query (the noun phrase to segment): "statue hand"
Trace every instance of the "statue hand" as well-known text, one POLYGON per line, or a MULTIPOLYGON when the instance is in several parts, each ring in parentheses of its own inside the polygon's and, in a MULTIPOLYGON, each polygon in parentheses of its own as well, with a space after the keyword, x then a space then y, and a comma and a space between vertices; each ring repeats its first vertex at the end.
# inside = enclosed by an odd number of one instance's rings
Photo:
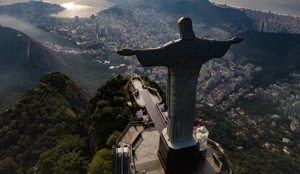
POLYGON ((117 51, 117 55, 118 54, 122 56, 131 56, 135 55, 135 51, 130 49, 124 49, 120 51, 117 51))
POLYGON ((231 44, 236 44, 241 43, 244 39, 240 37, 235 37, 231 39, 231 44))

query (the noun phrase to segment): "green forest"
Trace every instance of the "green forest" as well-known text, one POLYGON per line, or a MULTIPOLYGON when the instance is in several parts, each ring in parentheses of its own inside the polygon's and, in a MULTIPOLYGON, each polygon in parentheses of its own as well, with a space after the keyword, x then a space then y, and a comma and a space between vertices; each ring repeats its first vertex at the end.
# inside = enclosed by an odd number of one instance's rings
POLYGON ((133 118, 130 108, 126 106, 126 102, 130 100, 130 96, 127 89, 129 81, 128 77, 117 76, 112 78, 103 85, 98 91, 94 97, 89 100, 86 93, 80 88, 68 77, 61 73, 51 73, 41 79, 38 85, 28 92, 12 107, 0 114, 0 173, 10 174, 39 173, 45 174, 88 173, 111 173, 112 162, 111 161, 111 148, 119 134, 124 128, 133 118))

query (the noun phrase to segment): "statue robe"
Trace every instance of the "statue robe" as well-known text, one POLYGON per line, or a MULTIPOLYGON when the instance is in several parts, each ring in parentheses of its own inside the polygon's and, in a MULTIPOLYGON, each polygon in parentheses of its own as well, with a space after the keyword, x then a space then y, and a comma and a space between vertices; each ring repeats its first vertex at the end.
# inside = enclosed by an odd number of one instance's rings
POLYGON ((230 41, 216 41, 197 38, 191 40, 185 40, 181 39, 170 42, 158 48, 143 50, 135 50, 136 55, 141 65, 145 67, 160 66, 168 67, 167 92, 167 101, 169 117, 167 128, 167 134, 171 143, 175 146, 188 146, 195 143, 193 136, 193 126, 195 113, 196 93, 199 72, 201 68, 202 64, 213 58, 219 58, 225 55, 231 44, 230 41))

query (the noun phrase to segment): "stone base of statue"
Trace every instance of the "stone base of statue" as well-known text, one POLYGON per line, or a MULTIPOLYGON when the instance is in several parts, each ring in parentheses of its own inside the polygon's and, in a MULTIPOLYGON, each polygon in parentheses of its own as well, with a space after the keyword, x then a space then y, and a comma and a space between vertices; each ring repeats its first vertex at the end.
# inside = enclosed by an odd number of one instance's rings
POLYGON ((191 174, 196 171, 199 166, 200 161, 204 158, 204 155, 200 153, 198 143, 197 145, 196 141, 192 143, 174 147, 168 140, 168 138, 166 134, 166 129, 161 133, 160 138, 158 156, 166 174, 191 174))

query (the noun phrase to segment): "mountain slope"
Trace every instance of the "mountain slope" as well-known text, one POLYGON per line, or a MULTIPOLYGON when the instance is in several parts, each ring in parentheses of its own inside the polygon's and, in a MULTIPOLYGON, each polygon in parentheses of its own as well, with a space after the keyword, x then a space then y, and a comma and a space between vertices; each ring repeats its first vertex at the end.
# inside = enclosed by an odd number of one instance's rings
POLYGON ((272 33, 256 32, 255 31, 242 33, 241 36, 246 40, 238 46, 232 48, 232 50, 235 54, 237 61, 242 64, 251 63, 257 66, 262 66, 262 71, 256 74, 254 78, 254 84, 259 85, 264 85, 272 83, 278 80, 288 79, 289 75, 294 73, 299 74, 300 72, 300 61, 299 57, 300 53, 300 34, 272 33))
POLYGON ((241 11, 237 9, 219 7, 212 4, 207 0, 189 0, 187 1, 182 1, 174 3, 170 3, 164 6, 163 10, 168 13, 179 17, 182 16, 189 16, 195 21, 208 24, 208 25, 226 29, 227 30, 233 32, 246 30, 255 28, 254 24, 250 18, 241 11))
POLYGON ((2 100, 0 102, 0 106, 4 104, 5 101, 10 101, 32 87, 40 78, 48 72, 58 71, 65 66, 65 63, 62 61, 43 46, 26 35, 10 28, 0 27, 0 80, 2 83, 0 87, 0 96, 2 100))
POLYGON ((43 17, 47 16, 51 14, 57 13, 64 10, 64 8, 59 5, 55 4, 53 4, 41 1, 28 1, 30 2, 17 3, 6 5, 0 6, 0 14, 7 14, 12 16, 17 15, 23 16, 30 15, 34 15, 40 18, 43 17))
POLYGON ((68 77, 61 73, 51 73, 41 79, 39 84, 22 97, 15 106, 0 114, 0 173, 14 173, 18 174, 29 173, 67 173, 71 174, 92 173, 97 173, 105 171, 111 172, 111 148, 119 134, 126 126, 133 118, 132 109, 126 103, 132 99, 128 89, 129 78, 120 76, 111 79, 99 89, 97 94, 87 103, 86 93, 80 88, 68 77), (102 163, 97 159, 101 158, 102 151, 105 151, 107 163, 102 163), (92 155, 95 155, 91 163, 90 162, 92 155))
POLYGON ((79 112, 87 103, 86 94, 71 80, 66 76, 60 73, 53 73, 44 77, 36 87, 25 95, 19 101, 13 108, 9 109, 5 112, 0 114, 0 173, 31 173, 35 172, 42 173, 82 173, 86 170, 88 149, 86 139, 82 138, 85 132, 81 125, 81 119, 79 112), (63 169, 65 171, 58 171, 63 169))
POLYGON ((39 66, 41 70, 52 70, 64 63, 59 60, 44 47, 43 46, 26 35, 22 33, 12 29, 4 27, 0 27, 0 37, 1 41, 0 44, 1 52, 0 57, 1 65, 1 70, 5 72, 5 68, 13 68, 17 66, 23 65, 31 66, 27 69, 37 67, 39 66))

